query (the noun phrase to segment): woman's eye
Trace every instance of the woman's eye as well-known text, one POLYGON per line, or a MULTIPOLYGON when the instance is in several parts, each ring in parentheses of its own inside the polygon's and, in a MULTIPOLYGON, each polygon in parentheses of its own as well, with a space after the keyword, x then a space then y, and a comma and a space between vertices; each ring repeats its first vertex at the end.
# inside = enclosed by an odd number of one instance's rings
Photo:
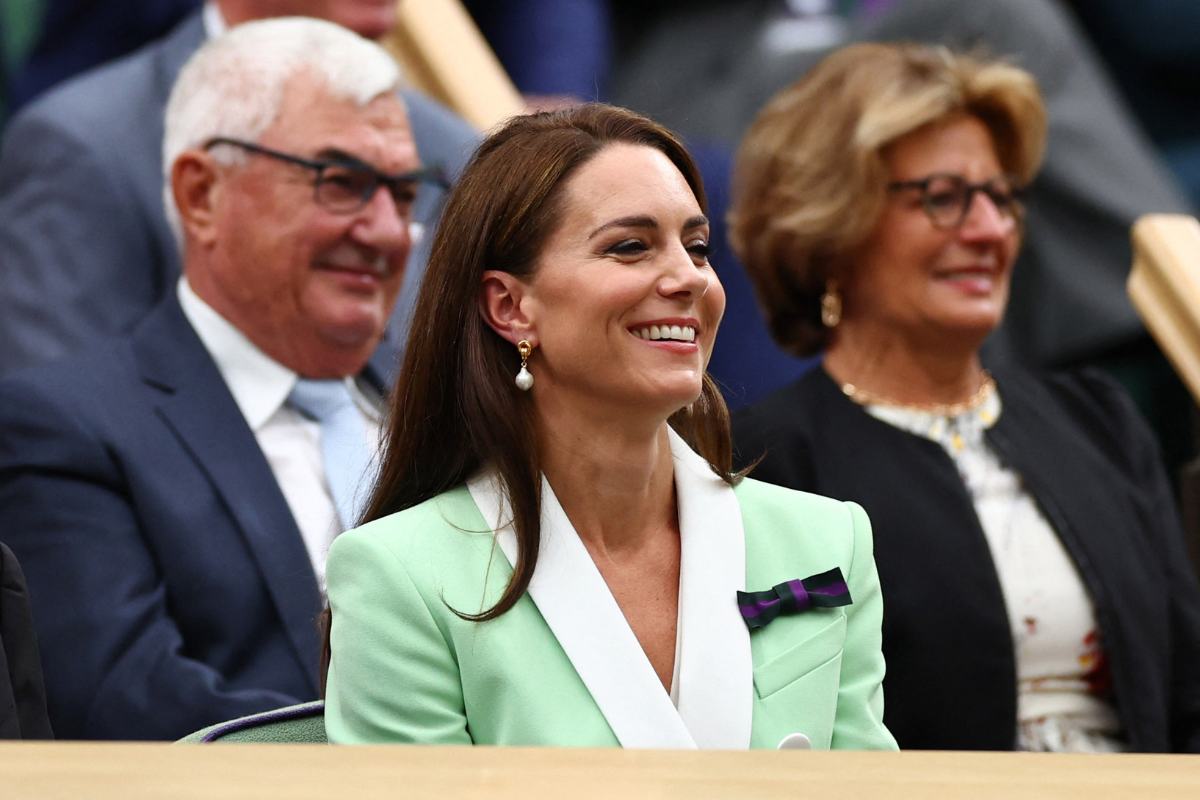
POLYGON ((621 241, 605 250, 605 254, 628 255, 636 255, 645 252, 649 249, 645 243, 639 240, 633 239, 621 241))
POLYGON ((687 248, 689 253, 703 260, 707 261, 711 253, 711 246, 706 242, 699 242, 691 245, 687 248))

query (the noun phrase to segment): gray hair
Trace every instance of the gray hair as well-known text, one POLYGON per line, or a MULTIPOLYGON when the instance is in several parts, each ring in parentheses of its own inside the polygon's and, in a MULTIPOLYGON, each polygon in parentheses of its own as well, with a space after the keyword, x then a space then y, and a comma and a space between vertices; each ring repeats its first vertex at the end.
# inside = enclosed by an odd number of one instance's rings
MULTIPOLYGON (((172 193, 171 174, 174 162, 185 150, 200 147, 214 137, 230 137, 255 142, 277 119, 287 84, 298 74, 308 72, 320 78, 331 96, 364 106, 377 97, 398 91, 401 75, 395 61, 377 45, 333 23, 301 16, 248 22, 203 45, 187 62, 176 80, 166 108, 163 147, 164 202, 167 218, 178 243, 182 246, 182 226, 172 193)), ((247 154, 233 148, 223 148, 213 156, 224 164, 243 164, 247 154)))

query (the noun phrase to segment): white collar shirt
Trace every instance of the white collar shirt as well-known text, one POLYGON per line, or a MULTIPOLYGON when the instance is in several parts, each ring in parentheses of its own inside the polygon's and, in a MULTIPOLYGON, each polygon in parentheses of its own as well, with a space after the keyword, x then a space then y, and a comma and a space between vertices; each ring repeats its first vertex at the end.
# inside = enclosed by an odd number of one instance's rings
MULTIPOLYGON (((323 463, 320 424, 304 415, 288 403, 288 398, 300 376, 269 357, 232 324, 196 295, 184 277, 178 283, 178 297, 184 313, 214 361, 236 403, 262 450, 300 531, 320 587, 324 591, 325 562, 329 546, 342 529, 323 463)), ((352 377, 346 381, 356 407, 362 415, 367 440, 377 456, 380 431, 379 404, 361 391, 352 377)))

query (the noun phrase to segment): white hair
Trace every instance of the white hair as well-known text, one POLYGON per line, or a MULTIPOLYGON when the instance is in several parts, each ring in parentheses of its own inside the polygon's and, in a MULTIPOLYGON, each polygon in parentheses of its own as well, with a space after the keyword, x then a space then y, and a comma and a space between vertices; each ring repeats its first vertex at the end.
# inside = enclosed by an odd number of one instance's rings
MULTIPOLYGON (((187 149, 200 147, 216 136, 255 142, 277 119, 287 84, 297 75, 306 72, 319 77, 330 95, 363 106, 382 95, 398 91, 401 72, 392 57, 377 45, 333 23, 301 16, 248 22, 203 45, 186 63, 175 82, 166 109, 163 148, 164 201, 167 218, 178 243, 182 244, 182 226, 170 186, 173 162, 187 149)), ((224 164, 242 164, 247 156, 234 148, 223 148, 213 155, 224 164)))

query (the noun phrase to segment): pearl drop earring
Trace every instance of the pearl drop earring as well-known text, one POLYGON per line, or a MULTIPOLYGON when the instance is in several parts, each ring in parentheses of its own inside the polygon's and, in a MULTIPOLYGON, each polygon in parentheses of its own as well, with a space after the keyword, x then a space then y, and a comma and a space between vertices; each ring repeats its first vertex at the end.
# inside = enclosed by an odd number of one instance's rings
POLYGON ((528 341, 523 340, 518 343, 518 351, 521 357, 521 368, 515 379, 515 383, 518 388, 523 391, 527 391, 533 386, 534 378, 527 368, 527 360, 533 349, 528 341))

